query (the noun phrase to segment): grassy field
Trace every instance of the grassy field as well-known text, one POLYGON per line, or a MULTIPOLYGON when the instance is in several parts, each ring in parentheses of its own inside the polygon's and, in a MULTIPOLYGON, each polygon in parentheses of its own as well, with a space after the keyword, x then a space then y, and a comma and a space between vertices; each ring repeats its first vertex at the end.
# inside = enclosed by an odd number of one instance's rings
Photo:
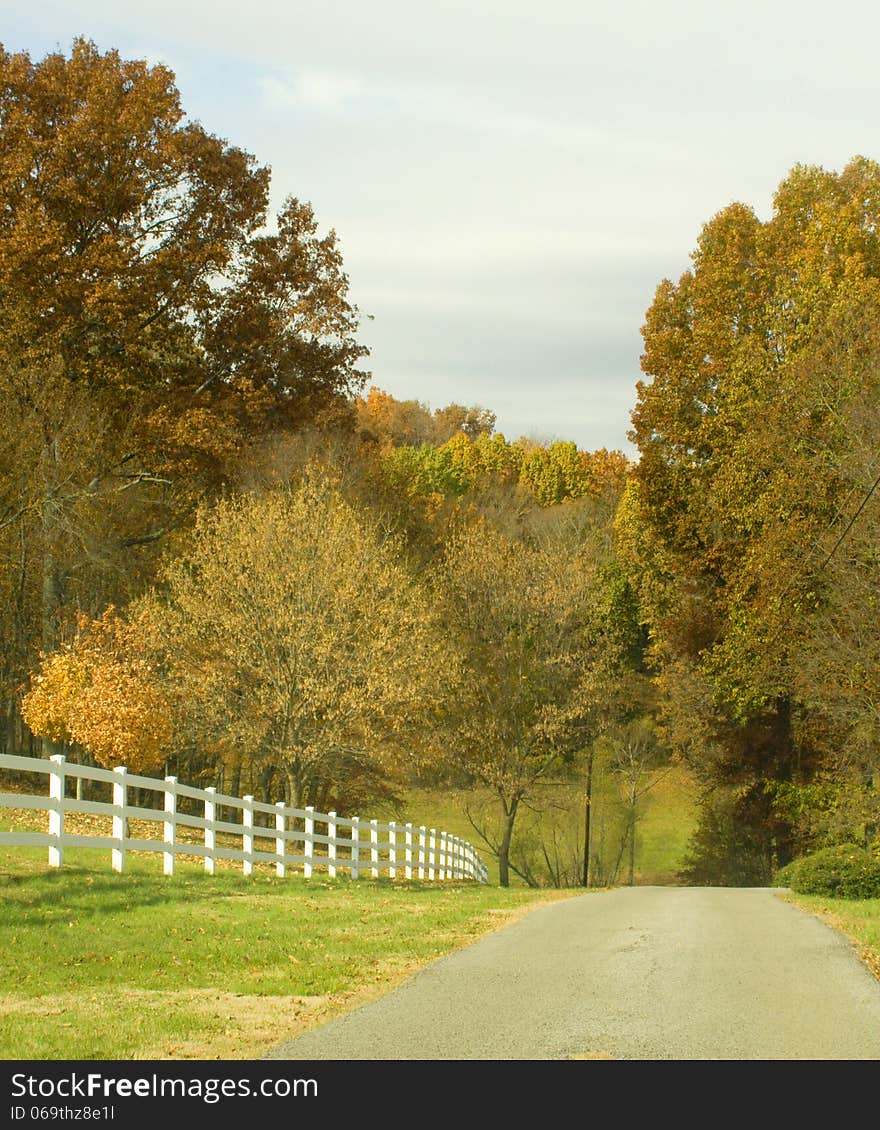
POLYGON ((678 765, 666 770, 659 771, 644 799, 644 815, 637 834, 636 879, 637 883, 673 883, 681 866, 697 819, 697 787, 694 779, 684 766, 678 765))
MULTIPOLYGON (((178 860, 178 875, 163 877, 160 856, 129 853, 124 876, 110 872, 108 853, 68 848, 62 871, 47 869, 45 849, 0 849, 0 1057, 17 1059, 186 1058, 255 1058, 286 1038, 391 989, 419 967, 483 935, 546 900, 577 893, 530 889, 520 882, 506 892, 498 887, 495 863, 479 842, 465 810, 487 800, 477 793, 422 791, 408 793, 403 819, 448 830, 476 843, 490 868, 490 885, 314 878, 277 880, 268 867, 246 880, 229 865, 214 877, 205 876, 198 863, 178 860)), ((693 785, 680 769, 658 778, 645 806, 637 841, 637 881, 673 881, 693 822, 693 785)), ((539 826, 567 835, 578 819, 578 792, 567 785, 553 794, 539 826)), ((28 811, 0 811, 0 828, 44 828, 45 815, 28 811)), ((104 817, 71 816, 69 830, 107 834, 104 817)))
POLYGON ((498 927, 552 894, 463 883, 434 885, 383 880, 276 879, 271 876, 204 875, 193 865, 168 878, 156 873, 155 860, 133 857, 125 875, 73 866, 50 872, 42 861, 10 852, 0 860, 0 1055, 4 1058, 255 1058, 282 1040, 358 1003, 382 994, 420 966, 498 927))
POLYGON ((789 901, 815 914, 845 934, 853 941, 862 959, 880 979, 880 899, 855 900, 843 899, 830 899, 821 897, 787 893, 783 896, 789 901))
MULTIPOLYGON (((692 777, 682 765, 656 772, 642 803, 637 833, 635 878, 637 883, 674 883, 696 821, 696 785, 692 777)), ((406 815, 402 818, 417 824, 428 823, 461 836, 475 844, 489 867, 491 883, 497 882, 497 865, 468 819, 467 811, 492 814, 495 810, 490 795, 476 790, 441 791, 437 790, 412 790, 406 794, 406 815)), ((537 836, 552 836, 554 829, 558 834, 558 841, 573 860, 583 852, 579 835, 583 820, 581 791, 574 785, 563 783, 545 789, 538 813, 523 812, 520 822, 520 836, 534 842, 537 836)), ((594 799, 594 837, 604 835, 606 853, 614 853, 620 830, 621 811, 611 792, 597 789, 594 799)), ((514 876, 513 883, 524 885, 514 876)))

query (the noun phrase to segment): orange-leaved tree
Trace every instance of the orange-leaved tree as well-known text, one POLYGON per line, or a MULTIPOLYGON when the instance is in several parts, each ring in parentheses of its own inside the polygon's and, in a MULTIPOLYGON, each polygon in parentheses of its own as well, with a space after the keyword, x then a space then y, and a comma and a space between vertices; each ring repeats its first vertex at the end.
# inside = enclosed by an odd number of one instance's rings
POLYGON ((22 715, 36 735, 79 744, 103 767, 123 765, 136 772, 148 772, 160 766, 169 750, 172 739, 170 700, 155 656, 153 627, 147 609, 129 620, 122 619, 111 606, 98 620, 81 614, 74 638, 59 650, 42 657, 40 668, 23 700, 22 715))

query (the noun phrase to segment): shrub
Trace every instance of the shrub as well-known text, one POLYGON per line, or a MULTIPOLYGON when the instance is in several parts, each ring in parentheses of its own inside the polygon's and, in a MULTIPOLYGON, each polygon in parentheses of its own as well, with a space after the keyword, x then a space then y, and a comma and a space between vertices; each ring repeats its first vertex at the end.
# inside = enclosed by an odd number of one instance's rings
POLYGON ((796 893, 821 895, 826 897, 855 899, 880 898, 880 860, 862 848, 852 844, 839 844, 797 859, 780 870, 776 876, 776 885, 789 885, 796 893))

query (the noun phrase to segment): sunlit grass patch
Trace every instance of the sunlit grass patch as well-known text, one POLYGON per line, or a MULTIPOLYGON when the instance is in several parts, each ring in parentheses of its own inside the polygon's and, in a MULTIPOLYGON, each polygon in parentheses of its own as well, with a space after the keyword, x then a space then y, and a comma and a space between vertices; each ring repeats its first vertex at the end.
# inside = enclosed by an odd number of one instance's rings
POLYGON ((34 858, 12 865, 8 858, 0 882, 0 1054, 5 1058, 253 1058, 300 1031, 359 1002, 387 991, 416 969, 491 930, 547 897, 547 892, 501 889, 469 882, 430 883, 269 876, 205 875, 194 865, 184 865, 173 878, 155 874, 135 859, 124 875, 72 866, 53 871, 34 858))

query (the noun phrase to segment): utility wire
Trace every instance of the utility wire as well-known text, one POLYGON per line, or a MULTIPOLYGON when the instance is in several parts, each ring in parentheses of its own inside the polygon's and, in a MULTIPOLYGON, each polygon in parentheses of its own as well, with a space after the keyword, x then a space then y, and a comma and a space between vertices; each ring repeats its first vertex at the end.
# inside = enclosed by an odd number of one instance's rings
MULTIPOLYGON (((853 486, 840 506, 832 519, 815 539, 796 573, 788 579, 787 583, 778 597, 780 604, 791 590, 804 575, 814 554, 820 548, 826 536, 837 524, 846 511, 852 498, 857 493, 857 488, 853 486)), ((852 524, 851 520, 837 544, 841 541, 852 524)), ((858 515, 867 499, 865 499, 854 516, 858 515)), ((829 555, 822 567, 831 559, 829 555)))
POLYGON ((829 563, 864 508, 877 489, 880 484, 880 475, 877 476, 868 492, 840 535, 837 541, 820 566, 820 570, 825 568, 829 563))
MULTIPOLYGON (((830 523, 817 538, 795 575, 789 581, 778 598, 780 605, 785 597, 806 572, 813 554, 824 538, 834 527, 848 505, 856 489, 854 486, 830 523)), ((819 566, 820 572, 828 565, 862 512, 880 485, 880 475, 879 473, 849 520, 833 546, 819 566)), ((777 639, 784 625, 792 623, 791 620, 777 622, 776 628, 764 643, 765 648, 769 648, 777 639)))

